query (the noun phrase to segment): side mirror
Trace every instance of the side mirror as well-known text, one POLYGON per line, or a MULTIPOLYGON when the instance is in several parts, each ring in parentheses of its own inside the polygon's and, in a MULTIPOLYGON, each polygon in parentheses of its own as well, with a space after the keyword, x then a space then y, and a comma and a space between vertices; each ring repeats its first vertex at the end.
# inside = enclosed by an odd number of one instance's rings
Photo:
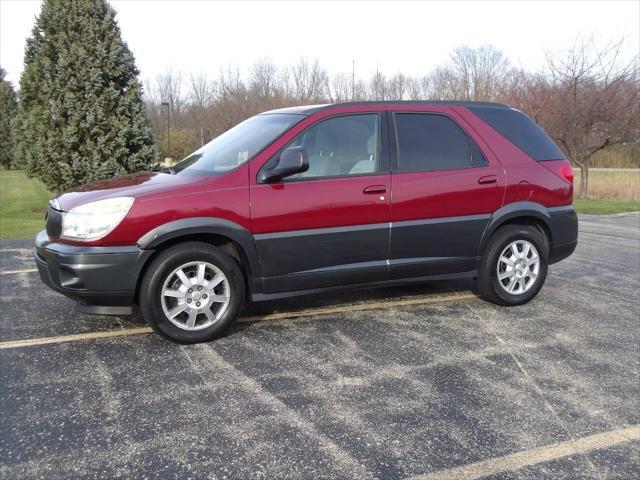
POLYGON ((309 164, 307 152, 303 147, 297 146, 299 147, 289 147, 283 151, 276 165, 271 168, 271 169, 261 172, 259 181, 263 183, 269 183, 278 181, 284 178, 295 174, 304 172, 309 169, 309 164))

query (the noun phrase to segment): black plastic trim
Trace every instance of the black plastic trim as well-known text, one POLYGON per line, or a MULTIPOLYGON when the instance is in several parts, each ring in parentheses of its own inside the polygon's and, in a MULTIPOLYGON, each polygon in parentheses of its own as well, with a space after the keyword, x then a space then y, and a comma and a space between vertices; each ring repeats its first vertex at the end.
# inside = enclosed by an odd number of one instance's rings
POLYGON ((325 235, 339 233, 346 233, 370 230, 385 229, 389 228, 390 224, 387 222, 382 223, 337 227, 331 227, 311 229, 297 230, 260 234, 256 234, 255 237, 256 241, 269 240, 273 239, 286 238, 314 235, 325 235))
POLYGON ((491 214, 478 214, 474 215, 470 215, 425 219, 394 222, 391 223, 392 228, 397 228, 401 227, 425 225, 458 222, 481 220, 486 220, 490 218, 491 214))
POLYGON ((153 250, 142 250, 136 247, 103 247, 77 246, 51 242, 45 230, 38 234, 36 239, 34 257, 42 281, 51 288, 72 299, 87 305, 111 307, 130 307, 133 303, 138 277, 146 260, 153 254, 153 250))
POLYGON ((385 261, 381 261, 372 266, 356 268, 354 264, 348 265, 354 268, 341 268, 345 266, 341 266, 338 268, 326 269, 322 271, 301 272, 263 277, 264 288, 263 293, 267 294, 272 293, 278 293, 290 291, 311 289, 354 284, 369 283, 373 281, 384 281, 388 279, 388 267, 385 261))
POLYGON ((297 272, 301 274, 314 273, 320 273, 340 271, 350 270, 357 269, 377 267, 385 267, 390 263, 386 260, 379 260, 375 261, 369 261, 335 266, 323 267, 315 269, 308 270, 297 272))
POLYGON ((372 288, 399 285, 411 283, 429 282, 439 280, 449 280, 469 278, 473 278, 477 276, 477 270, 464 271, 466 272, 451 273, 399 279, 393 279, 381 281, 354 283, 342 285, 335 285, 327 287, 293 290, 271 293, 252 293, 251 300, 255 302, 273 300, 314 294, 335 291, 346 291, 367 288, 372 288))
POLYGON ((482 253, 488 240, 495 231, 504 223, 511 219, 519 217, 532 217, 541 220, 544 224, 548 226, 548 221, 550 217, 547 208, 540 204, 533 202, 523 201, 509 204, 502 207, 494 212, 491 216, 490 220, 485 229, 478 249, 478 256, 482 253))
POLYGON ((551 213, 550 214, 562 212, 575 212, 575 209, 573 205, 564 205, 566 206, 548 207, 547 208, 547 212, 551 213))
POLYGON ((254 276, 261 276, 261 270, 260 263, 255 245, 253 236, 250 231, 238 224, 225 219, 213 217, 190 217, 166 223, 157 227, 143 235, 137 242, 138 246, 144 250, 156 248, 166 241, 189 235, 200 234, 213 234, 227 237, 238 244, 249 262, 249 275, 254 276))
MULTIPOLYGON (((354 226, 323 228, 261 234, 255 236, 256 248, 261 261, 262 274, 265 278, 265 290, 269 289, 268 283, 279 283, 279 280, 266 280, 274 277, 301 274, 302 272, 317 271, 321 270, 326 273, 312 275, 331 277, 336 269, 349 270, 349 274, 357 275, 354 266, 366 262, 383 262, 387 259, 389 222, 354 226)), ((340 282, 339 277, 334 280, 340 282)))
POLYGON ((569 208, 563 207, 555 207, 549 209, 550 215, 549 224, 550 230, 553 235, 553 242, 551 246, 550 257, 550 264, 556 263, 571 255, 577 246, 578 236, 578 218, 574 209, 571 205, 569 208))
POLYGON ((489 214, 470 215, 405 221, 392 223, 389 258, 391 265, 390 272, 392 277, 413 277, 451 272, 459 272, 475 268, 477 251, 483 233, 490 218, 489 214), (406 262, 412 258, 416 258, 416 262, 406 262))
POLYGON ((76 303, 76 310, 80 312, 95 315, 131 315, 133 310, 131 306, 103 306, 85 305, 81 303, 76 303))
POLYGON ((501 208, 494 212, 484 232, 478 251, 480 256, 488 240, 495 231, 506 222, 513 219, 523 217, 535 218, 544 224, 551 236, 550 241, 551 245, 550 258, 550 263, 555 263, 569 256, 576 248, 578 236, 578 219, 574 207, 570 205, 551 207, 546 207, 537 203, 524 201, 512 203, 501 208))
POLYGON ((495 102, 454 101, 432 101, 408 100, 400 101, 389 100, 387 101, 362 101, 326 104, 314 106, 310 106, 308 109, 300 110, 300 112, 309 114, 337 107, 366 106, 414 105, 419 106, 461 106, 468 107, 477 106, 499 108, 509 108, 507 105, 495 102))
POLYGON ((346 283, 360 283, 406 277, 418 277, 449 273, 458 273, 474 269, 476 264, 476 250, 483 231, 490 218, 489 214, 474 215, 339 227, 323 228, 260 234, 255 236, 263 273, 262 281, 264 293, 269 293, 331 286, 346 283), (314 251, 312 256, 291 254, 291 252, 314 251))

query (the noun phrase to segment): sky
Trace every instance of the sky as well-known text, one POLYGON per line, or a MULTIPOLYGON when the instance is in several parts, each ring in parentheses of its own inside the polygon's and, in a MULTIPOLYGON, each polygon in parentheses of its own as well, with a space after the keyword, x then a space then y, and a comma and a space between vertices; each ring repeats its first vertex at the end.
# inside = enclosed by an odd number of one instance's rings
MULTIPOLYGON (((245 74, 255 60, 268 59, 279 65, 295 64, 301 57, 317 58, 330 74, 351 73, 353 60, 357 78, 367 78, 377 70, 388 76, 398 72, 410 75, 423 75, 446 61, 451 51, 458 46, 494 45, 504 52, 514 65, 537 71, 544 66, 546 50, 559 52, 570 48, 579 37, 594 36, 597 41, 604 42, 625 37, 625 57, 640 55, 640 0, 618 1, 448 1, 355 1, 351 2, 317 1, 244 1, 112 0, 124 38, 135 55, 142 80, 153 79, 169 69, 185 74, 204 73, 214 78, 226 66, 237 67, 245 74)), ((40 8, 40 0, 0 0, 0 64, 7 72, 8 79, 17 85, 23 64, 24 46, 40 8)))

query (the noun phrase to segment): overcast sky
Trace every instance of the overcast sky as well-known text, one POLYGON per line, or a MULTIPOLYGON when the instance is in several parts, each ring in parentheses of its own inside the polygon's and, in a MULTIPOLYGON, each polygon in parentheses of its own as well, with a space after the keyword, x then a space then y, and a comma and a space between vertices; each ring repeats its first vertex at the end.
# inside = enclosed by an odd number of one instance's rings
MULTIPOLYGON (((626 36, 626 56, 638 55, 640 47, 640 1, 579 1, 488 2, 480 1, 418 2, 382 1, 330 2, 168 1, 112 0, 124 38, 135 55, 142 79, 155 77, 169 68, 186 73, 204 72, 215 78, 223 65, 238 66, 244 73, 256 59, 267 58, 280 65, 295 63, 300 57, 317 58, 331 74, 350 73, 354 58, 357 77, 367 77, 378 69, 385 74, 402 73, 420 76, 446 60, 452 49, 461 45, 477 46, 491 44, 504 51, 514 64, 533 70, 544 64, 544 49, 561 50, 570 47, 578 36, 595 35, 601 42, 626 36)), ((17 84, 22 68, 25 41, 40 10, 40 0, 0 0, 0 63, 8 72, 8 79, 17 84)))

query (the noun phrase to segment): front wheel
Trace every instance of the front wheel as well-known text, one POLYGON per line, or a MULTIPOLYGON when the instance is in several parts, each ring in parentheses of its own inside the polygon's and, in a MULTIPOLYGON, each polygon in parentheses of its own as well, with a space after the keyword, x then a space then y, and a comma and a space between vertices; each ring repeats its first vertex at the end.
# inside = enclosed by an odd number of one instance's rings
POLYGON ((186 242, 169 248, 161 253, 152 263, 143 278, 140 295, 140 308, 147 323, 155 329, 177 341, 191 343, 207 341, 217 337, 235 320, 244 302, 245 290, 244 279, 239 266, 233 258, 212 246, 203 242, 186 242))
POLYGON ((547 275, 549 249, 546 237, 536 227, 515 225, 509 225, 499 229, 490 239, 481 260, 478 272, 477 285, 482 296, 491 302, 502 305, 521 305, 528 302, 535 297, 542 287, 547 275))

